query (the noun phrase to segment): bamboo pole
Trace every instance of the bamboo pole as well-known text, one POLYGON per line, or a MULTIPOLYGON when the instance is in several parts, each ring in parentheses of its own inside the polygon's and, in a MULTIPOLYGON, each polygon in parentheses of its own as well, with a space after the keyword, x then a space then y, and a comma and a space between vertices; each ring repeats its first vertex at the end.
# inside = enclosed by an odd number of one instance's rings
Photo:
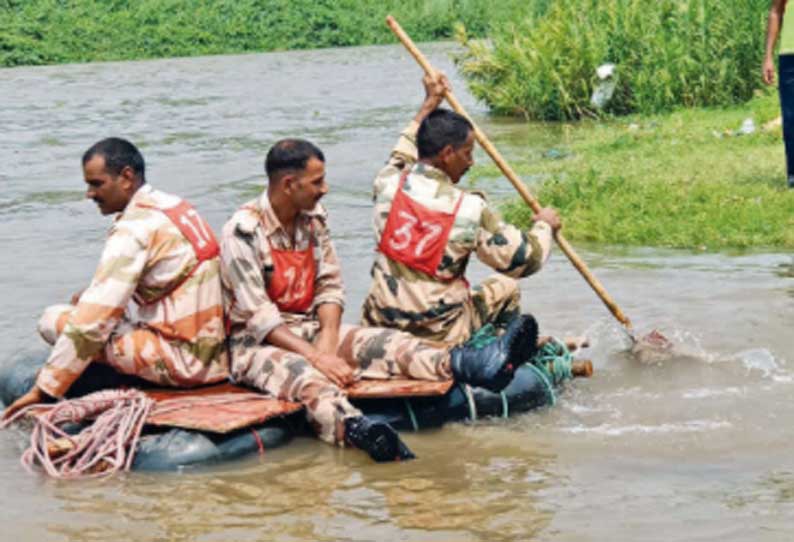
MULTIPOLYGON (((451 91, 446 91, 445 97, 447 101, 454 110, 468 119, 472 123, 475 138, 492 159, 518 192, 524 201, 529 205, 533 212, 537 213, 542 209, 540 205, 514 171, 487 137, 472 120, 451 91)), ((590 271, 585 263, 576 253, 573 248, 558 230, 554 237, 559 247, 617 320, 623 325, 631 338, 635 340, 631 322, 597 279, 590 271)), ((426 74, 433 76, 436 72, 427 59, 393 17, 389 15, 386 19, 387 25, 402 43, 422 68, 426 74)))

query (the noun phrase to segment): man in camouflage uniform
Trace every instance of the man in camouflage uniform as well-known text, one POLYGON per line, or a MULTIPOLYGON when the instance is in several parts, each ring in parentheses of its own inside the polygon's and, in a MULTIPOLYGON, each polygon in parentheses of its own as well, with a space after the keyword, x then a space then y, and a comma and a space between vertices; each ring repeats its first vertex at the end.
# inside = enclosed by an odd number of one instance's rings
POLYGON ((38 324, 42 338, 54 345, 50 357, 38 374, 34 388, 6 409, 4 416, 9 417, 20 408, 43 401, 47 397, 61 398, 91 362, 105 363, 121 373, 136 376, 159 385, 187 387, 223 381, 228 378, 228 358, 225 346, 222 291, 219 276, 218 244, 210 228, 189 204, 177 197, 155 190, 146 183, 143 157, 130 142, 111 137, 94 145, 83 156, 84 177, 88 186, 86 196, 95 201, 103 215, 118 213, 110 230, 98 268, 88 288, 74 297, 72 305, 56 305, 48 308, 38 324), (126 310, 131 300, 138 304, 134 317, 126 310))
POLYGON ((372 284, 362 309, 362 324, 399 329, 420 337, 452 344, 461 344, 487 322, 502 327, 519 313, 519 290, 515 279, 537 273, 549 256, 553 233, 562 225, 554 209, 544 208, 534 218, 534 226, 527 232, 505 223, 480 193, 464 191, 455 186, 473 163, 474 134, 470 123, 462 116, 438 107, 449 84, 443 75, 424 78, 426 98, 415 118, 401 134, 388 162, 374 180, 374 227, 379 250, 372 268, 372 284), (498 272, 471 290, 464 276, 471 254, 498 272), (398 200, 400 209, 392 209, 398 200))
POLYGON ((378 462, 413 457, 389 424, 372 422, 348 401, 343 388, 358 379, 389 379, 397 377, 437 381, 453 378, 501 390, 512 377, 512 362, 528 356, 536 341, 534 321, 527 320, 516 326, 510 343, 490 348, 488 357, 462 349, 452 350, 437 347, 405 333, 393 330, 341 325, 344 297, 339 263, 329 234, 325 211, 318 202, 327 191, 323 152, 307 140, 289 139, 278 142, 269 150, 265 165, 269 186, 259 198, 242 206, 224 226, 221 241, 221 270, 230 329, 230 345, 233 379, 281 399, 300 402, 306 407, 307 416, 322 440, 341 445, 348 443, 366 451, 378 462))

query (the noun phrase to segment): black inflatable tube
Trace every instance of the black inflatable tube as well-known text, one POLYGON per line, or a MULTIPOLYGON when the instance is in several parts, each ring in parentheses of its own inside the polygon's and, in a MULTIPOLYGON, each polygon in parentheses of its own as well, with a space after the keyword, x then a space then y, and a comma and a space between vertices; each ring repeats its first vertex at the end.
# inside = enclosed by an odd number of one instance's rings
POLYGON ((369 416, 389 423, 398 430, 415 430, 440 426, 447 422, 483 417, 504 416, 527 411, 554 403, 553 392, 546 381, 531 366, 523 366, 516 371, 514 378, 502 394, 490 392, 480 388, 472 388, 473 408, 470 403, 463 385, 456 385, 446 395, 439 397, 400 399, 377 399, 355 402, 369 416))
POLYGON ((249 428, 229 434, 220 435, 180 429, 173 429, 163 433, 145 436, 140 443, 133 464, 133 469, 145 471, 171 471, 193 466, 202 466, 215 464, 241 458, 254 453, 264 453, 268 450, 287 444, 303 425, 301 412, 287 418, 271 420, 256 428, 249 428))
MULTIPOLYGON (((464 387, 456 384, 445 396, 404 399, 371 399, 354 402, 369 416, 389 423, 399 430, 407 431, 440 426, 449 421, 465 420, 474 417, 504 416, 554 404, 553 392, 547 380, 531 366, 523 366, 517 371, 511 384, 500 394, 477 388, 471 390, 471 402, 464 387)), ((308 429, 302 411, 287 417, 270 420, 259 426, 223 435, 176 429, 145 435, 141 440, 133 465, 135 470, 156 471, 171 471, 195 466, 216 464, 285 445, 296 435, 306 433, 308 429)), ((0 400, 7 405, 29 390, 35 381, 36 373, 46 358, 46 353, 21 353, 10 363, 0 370, 0 400)), ((69 397, 80 396, 104 388, 146 384, 138 379, 122 375, 101 364, 92 364, 70 390, 69 397)))

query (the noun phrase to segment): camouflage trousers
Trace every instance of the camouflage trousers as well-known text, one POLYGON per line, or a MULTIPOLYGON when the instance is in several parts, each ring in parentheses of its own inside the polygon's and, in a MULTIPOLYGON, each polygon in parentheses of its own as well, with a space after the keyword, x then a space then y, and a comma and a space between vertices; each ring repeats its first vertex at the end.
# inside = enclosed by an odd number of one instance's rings
MULTIPOLYGON (((176 341, 170 341, 155 331, 135 324, 123 318, 115 328, 102 353, 95 361, 106 364, 120 373, 139 377, 155 384, 176 387, 190 387, 222 381, 228 379, 228 369, 225 364, 213 363, 208 365, 193 355, 176 341)), ((38 323, 38 330, 43 339, 53 346, 64 329, 71 312, 76 308, 72 305, 61 304, 47 307, 38 323)))
POLYGON ((487 324, 491 324, 498 328, 505 328, 510 321, 520 314, 520 292, 517 280, 500 274, 496 274, 488 277, 471 290, 470 302, 467 306, 469 330, 463 330, 458 334, 449 334, 457 340, 451 341, 457 344, 465 341, 475 332, 487 324))
MULTIPOLYGON (((329 443, 344 445, 344 418, 362 415, 360 411, 350 404, 344 392, 300 355, 269 345, 256 345, 254 339, 242 332, 231 336, 232 376, 236 382, 253 387, 279 399, 298 402, 304 405, 308 419, 321 439, 329 443)), ((394 330, 342 325, 337 355, 348 363, 357 379, 378 379, 407 378, 436 381, 452 379, 449 351, 404 333, 394 330)), ((292 332, 310 342, 314 341, 319 329, 318 321, 309 321, 289 327, 292 332)))
MULTIPOLYGON (((456 294, 464 300, 460 303, 444 306, 444 298, 430 301, 444 307, 444 311, 412 312, 409 317, 398 317, 386 316, 386 311, 370 302, 372 298, 367 298, 362 309, 362 324, 370 326, 376 326, 400 330, 426 339, 443 343, 452 346, 464 343, 479 329, 489 323, 498 328, 503 328, 520 313, 520 291, 516 280, 501 274, 495 274, 488 277, 475 287, 456 294)), ((387 307, 408 312, 406 308, 387 304, 387 307)), ((398 298, 389 303, 400 303, 398 298)))

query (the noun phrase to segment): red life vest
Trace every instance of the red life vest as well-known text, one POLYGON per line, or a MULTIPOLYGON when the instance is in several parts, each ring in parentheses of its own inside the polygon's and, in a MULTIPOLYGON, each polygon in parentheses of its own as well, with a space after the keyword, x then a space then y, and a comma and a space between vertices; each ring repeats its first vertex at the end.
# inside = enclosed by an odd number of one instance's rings
MULTIPOLYGON (((315 288, 316 268, 311 242, 305 251, 275 249, 268 239, 273 265, 273 272, 270 280, 266 285, 266 291, 271 301, 283 312, 308 312, 314 299, 315 288)), ((244 209, 254 212, 262 221, 260 209, 253 206, 244 206, 244 209)), ((230 330, 231 322, 227 320, 227 334, 230 330)), ((235 306, 233 300, 231 306, 235 306)))
POLYGON ((187 201, 182 200, 178 205, 170 208, 161 210, 190 242, 193 248, 199 263, 217 257, 220 252, 219 245, 210 226, 187 201))
POLYGON ((391 259, 401 263, 410 268, 440 279, 437 270, 443 256, 453 225, 464 195, 461 194, 452 212, 434 211, 413 200, 403 192, 403 187, 410 171, 406 168, 401 176, 378 247, 381 253, 391 259))
POLYGON ((187 201, 182 200, 175 206, 165 209, 151 205, 139 204, 139 207, 153 209, 163 212, 189 242, 192 247, 198 261, 189 274, 168 290, 155 299, 147 301, 137 300, 140 305, 151 305, 160 301, 174 292, 192 276, 203 262, 217 257, 220 252, 219 244, 210 226, 187 201))
POLYGON ((311 245, 305 250, 278 250, 270 246, 273 265, 273 274, 266 288, 267 294, 282 312, 307 312, 311 307, 314 297, 314 285, 316 274, 316 263, 314 259, 313 250, 311 245))

